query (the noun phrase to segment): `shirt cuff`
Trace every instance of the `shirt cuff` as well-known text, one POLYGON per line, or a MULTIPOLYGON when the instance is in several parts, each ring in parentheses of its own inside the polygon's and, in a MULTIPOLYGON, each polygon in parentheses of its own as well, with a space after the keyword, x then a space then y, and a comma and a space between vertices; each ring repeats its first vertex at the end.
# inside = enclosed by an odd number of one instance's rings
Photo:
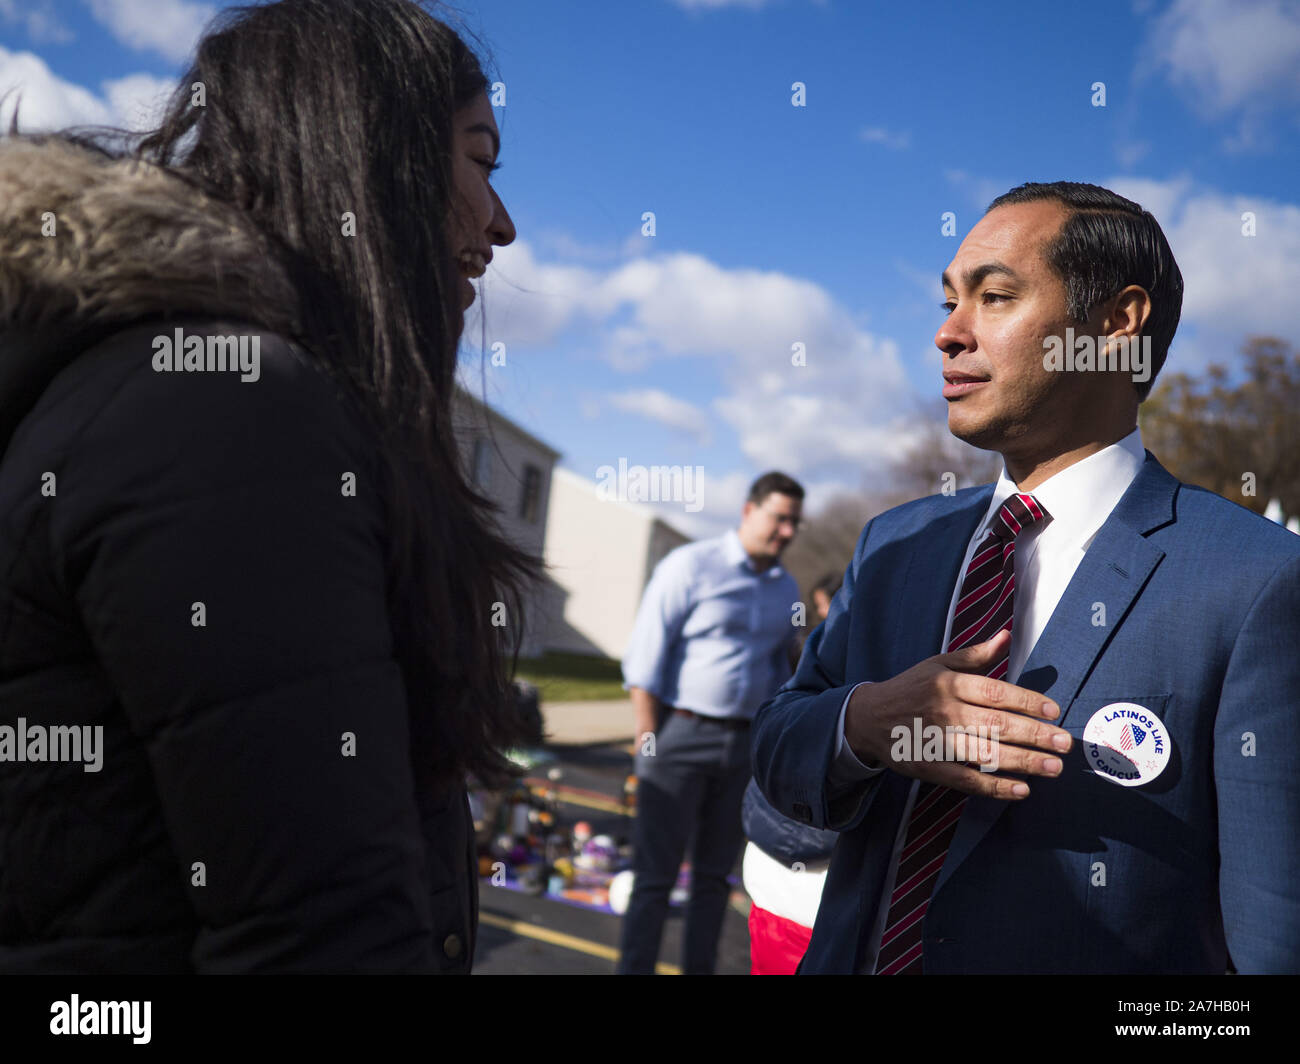
POLYGON ((847 707, 853 693, 861 684, 857 684, 850 690, 841 707, 838 724, 836 752, 828 774, 828 784, 835 789, 840 789, 873 777, 885 771, 885 766, 866 766, 858 759, 845 739, 845 722, 847 707))

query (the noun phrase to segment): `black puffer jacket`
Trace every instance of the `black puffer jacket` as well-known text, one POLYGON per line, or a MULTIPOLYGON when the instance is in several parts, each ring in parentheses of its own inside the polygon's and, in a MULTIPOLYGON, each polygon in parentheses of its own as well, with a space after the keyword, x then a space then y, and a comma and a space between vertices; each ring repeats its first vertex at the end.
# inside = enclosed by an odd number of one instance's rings
MULTIPOLYGON (((411 762, 408 696, 385 596, 385 521, 373 434, 331 381, 288 340, 290 295, 244 220, 152 168, 107 162, 78 148, 20 142, 0 145, 0 868, 0 972, 468 971, 478 913, 472 830, 463 786, 435 789, 411 762), (184 337, 243 336, 260 344, 256 381, 236 371, 159 372, 154 357, 178 327, 184 337), (81 728, 80 760, 50 761, 57 726, 81 728)), ((64 730, 62 756, 77 753, 64 730)))

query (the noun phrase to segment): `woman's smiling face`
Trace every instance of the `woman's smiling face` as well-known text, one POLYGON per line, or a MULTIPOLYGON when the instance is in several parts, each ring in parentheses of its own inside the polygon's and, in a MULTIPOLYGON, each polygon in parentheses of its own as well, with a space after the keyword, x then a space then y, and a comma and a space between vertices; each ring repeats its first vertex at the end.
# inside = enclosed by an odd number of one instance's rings
POLYGON ((491 174, 496 169, 499 150, 499 134, 487 93, 483 92, 454 115, 452 149, 452 216, 448 229, 462 284, 462 308, 468 308, 476 296, 471 279, 481 277, 492 258, 492 247, 510 244, 517 235, 512 220, 491 183, 491 174))

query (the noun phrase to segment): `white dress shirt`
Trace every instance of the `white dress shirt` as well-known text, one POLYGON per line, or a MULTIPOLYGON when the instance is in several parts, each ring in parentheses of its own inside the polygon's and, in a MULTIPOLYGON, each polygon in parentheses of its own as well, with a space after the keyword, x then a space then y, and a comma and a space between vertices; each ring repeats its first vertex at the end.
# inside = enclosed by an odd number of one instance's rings
MULTIPOLYGON (((1015 605, 1006 681, 1013 685, 1097 533, 1133 481, 1145 460, 1145 450, 1136 427, 1128 436, 1058 472, 1030 492, 1052 518, 1036 525, 1017 536, 1014 553, 1015 605)), ((1007 498, 1019 490, 1003 468, 984 517, 970 539, 949 604, 943 640, 934 653, 946 653, 954 614, 967 566, 1007 498)), ((874 971, 903 841, 920 780, 916 780, 911 787, 895 842, 889 870, 862 971, 874 971)), ((844 723, 851 690, 841 709, 836 757, 827 776, 831 789, 842 789, 886 770, 863 765, 844 739, 844 723)))

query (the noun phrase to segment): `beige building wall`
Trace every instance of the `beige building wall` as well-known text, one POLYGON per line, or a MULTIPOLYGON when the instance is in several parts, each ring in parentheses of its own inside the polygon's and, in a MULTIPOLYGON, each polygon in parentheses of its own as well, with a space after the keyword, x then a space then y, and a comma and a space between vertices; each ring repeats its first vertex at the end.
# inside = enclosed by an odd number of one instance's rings
MULTIPOLYGON (((539 557, 544 557, 552 477, 559 453, 462 389, 457 389, 453 413, 455 433, 462 459, 473 483, 499 505, 498 522, 503 533, 515 544, 539 557)), ((546 618, 557 610, 548 600, 558 593, 548 580, 529 595, 524 602, 522 657, 538 655, 543 648, 546 618)), ((516 619, 507 617, 507 623, 515 623, 516 619)))
POLYGON ((691 540, 658 518, 650 506, 599 498, 596 483, 560 467, 553 471, 545 544, 549 574, 561 593, 550 600, 552 609, 546 620, 545 648, 621 659, 631 633, 642 592, 657 562, 669 551, 691 540))

